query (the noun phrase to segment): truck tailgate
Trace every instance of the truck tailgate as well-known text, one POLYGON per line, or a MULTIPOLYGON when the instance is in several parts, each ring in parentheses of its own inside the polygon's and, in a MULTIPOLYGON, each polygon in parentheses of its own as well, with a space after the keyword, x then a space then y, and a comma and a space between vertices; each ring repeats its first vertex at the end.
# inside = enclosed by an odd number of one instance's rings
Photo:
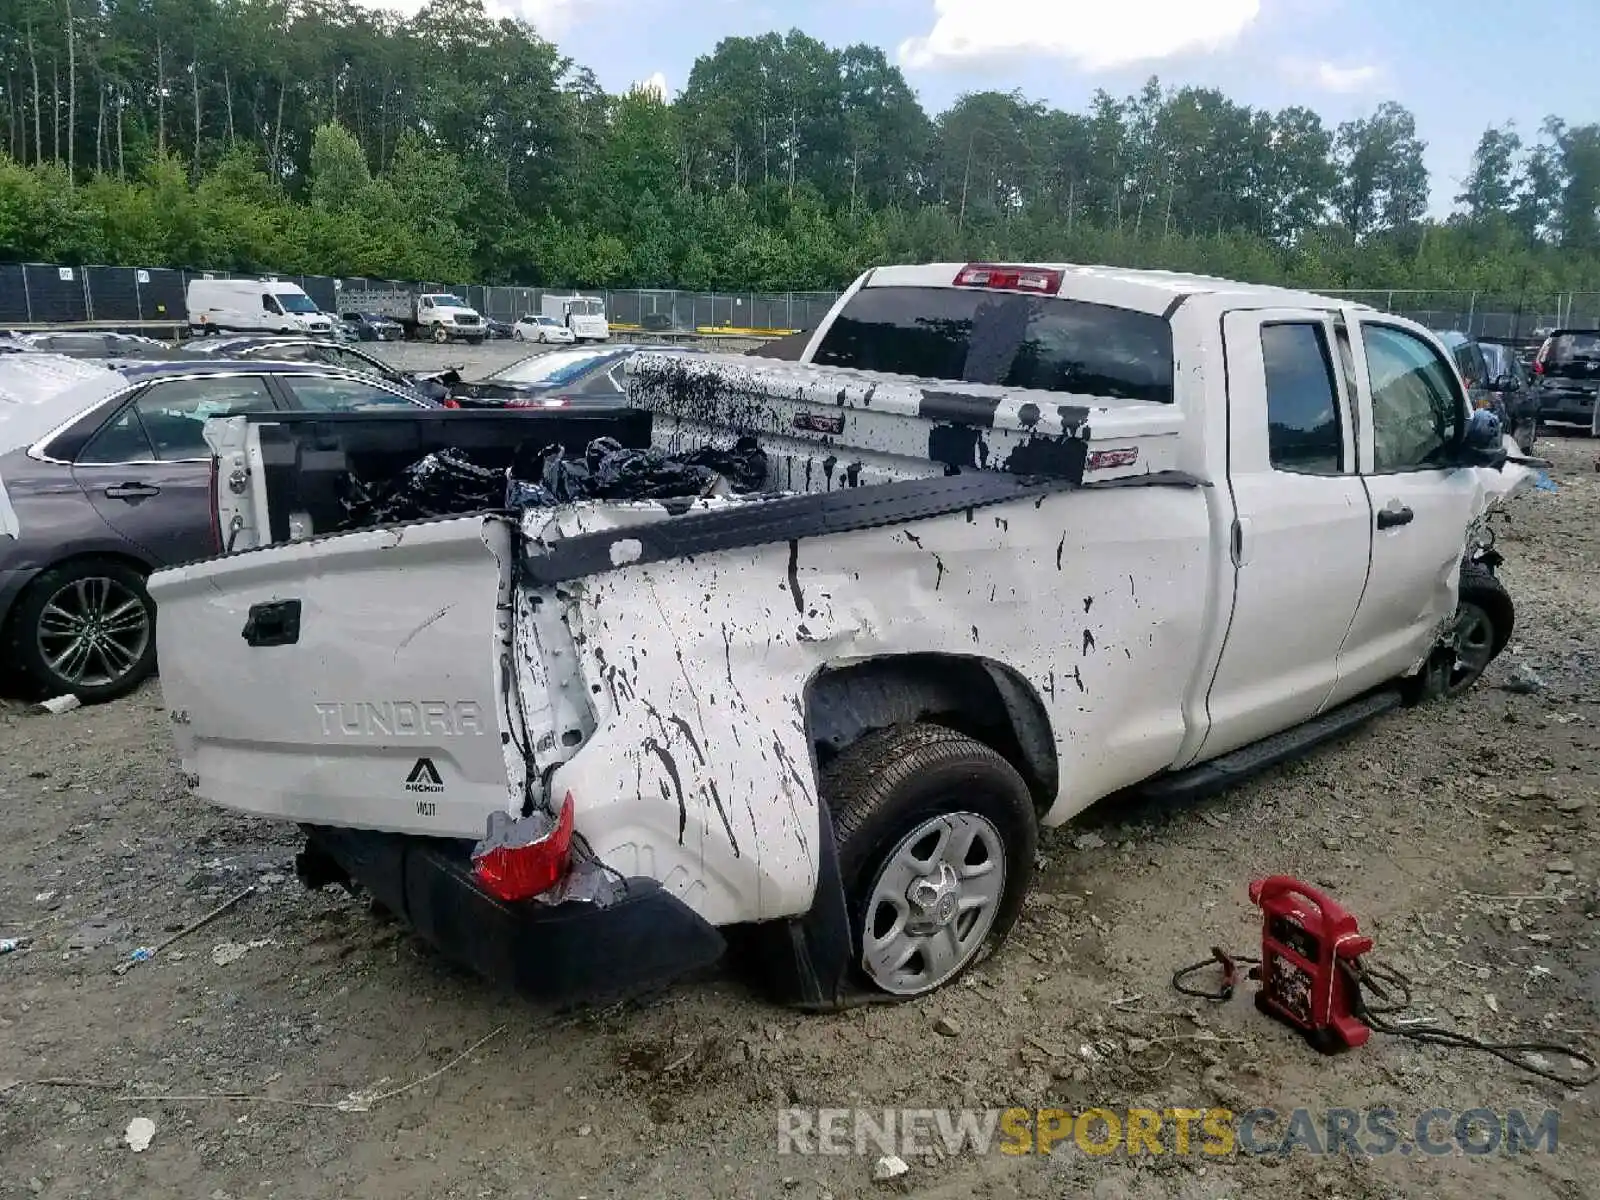
POLYGON ((499 519, 471 516, 280 544, 156 573, 149 583, 158 608, 158 649, 163 692, 180 752, 201 796, 222 807, 296 821, 475 839, 483 835, 487 814, 509 803, 499 704, 499 611, 511 532, 499 519))

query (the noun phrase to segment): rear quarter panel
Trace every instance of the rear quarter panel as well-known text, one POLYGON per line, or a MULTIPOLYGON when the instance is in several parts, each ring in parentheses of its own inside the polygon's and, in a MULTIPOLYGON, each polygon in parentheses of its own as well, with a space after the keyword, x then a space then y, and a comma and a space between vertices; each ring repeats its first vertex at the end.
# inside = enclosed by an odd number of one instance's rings
MULTIPOLYGON (((599 719, 597 734, 553 779, 553 793, 574 792, 579 829, 609 866, 658 878, 714 923, 766 919, 803 912, 810 906, 817 864, 817 781, 805 710, 806 686, 824 666, 925 651, 988 658, 1016 670, 1038 695, 1050 719, 1060 764, 1061 792, 1045 818, 1058 824, 1094 800, 1168 766, 1184 737, 1183 699, 1201 643, 1209 540, 1208 514, 1201 488, 1143 487, 1065 493, 903 525, 626 567, 563 586, 583 680, 599 719)), ((569 533, 587 532, 582 508, 565 513, 569 533)))

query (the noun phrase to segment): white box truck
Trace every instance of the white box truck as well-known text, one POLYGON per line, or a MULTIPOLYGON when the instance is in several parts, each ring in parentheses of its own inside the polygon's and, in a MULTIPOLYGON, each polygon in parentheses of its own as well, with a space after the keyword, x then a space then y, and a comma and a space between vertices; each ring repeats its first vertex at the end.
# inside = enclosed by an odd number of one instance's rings
POLYGON ((603 300, 598 298, 574 294, 570 296, 545 295, 542 299, 542 315, 553 318, 572 331, 574 341, 591 340, 601 342, 609 340, 610 333, 603 300))
POLYGON ((297 285, 277 280, 215 279, 193 279, 188 284, 186 300, 191 333, 258 332, 331 335, 334 329, 334 317, 320 310, 314 301, 297 285))

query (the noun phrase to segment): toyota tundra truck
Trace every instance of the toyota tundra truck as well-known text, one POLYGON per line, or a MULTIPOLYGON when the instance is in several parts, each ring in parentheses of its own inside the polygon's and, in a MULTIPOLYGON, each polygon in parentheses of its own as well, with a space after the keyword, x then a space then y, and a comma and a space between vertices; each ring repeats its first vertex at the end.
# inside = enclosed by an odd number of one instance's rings
POLYGON ((1470 538, 1507 458, 1491 413, 1470 416, 1462 382, 1438 338, 1406 319, 1317 295, 1167 273, 1057 265, 955 264, 874 269, 848 289, 799 361, 642 353, 627 364, 629 409, 511 425, 504 414, 261 414, 211 420, 220 556, 154 575, 163 693, 190 785, 211 804, 302 825, 306 881, 359 883, 450 957, 534 996, 629 990, 714 962, 737 927, 781 999, 809 1008, 918 996, 947 984, 1005 937, 1028 890, 1039 833, 1128 788, 1199 793, 1293 756, 1397 706, 1469 687, 1512 635, 1513 603, 1470 538), (548 465, 590 451, 670 454, 737 443, 761 449, 760 487, 698 486, 645 499, 551 492, 548 465), (514 484, 505 502, 352 528, 341 481, 409 470, 455 448, 514 484))

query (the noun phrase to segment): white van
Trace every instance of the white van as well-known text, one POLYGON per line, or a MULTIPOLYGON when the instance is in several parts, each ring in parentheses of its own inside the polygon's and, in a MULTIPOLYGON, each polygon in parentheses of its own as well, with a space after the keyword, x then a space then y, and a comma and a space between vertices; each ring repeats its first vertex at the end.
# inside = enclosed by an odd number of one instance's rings
POLYGON ((333 317, 320 311, 315 303, 301 288, 289 282, 248 280, 197 279, 189 281, 186 300, 191 331, 196 334, 231 332, 258 332, 331 335, 334 328, 333 317))

